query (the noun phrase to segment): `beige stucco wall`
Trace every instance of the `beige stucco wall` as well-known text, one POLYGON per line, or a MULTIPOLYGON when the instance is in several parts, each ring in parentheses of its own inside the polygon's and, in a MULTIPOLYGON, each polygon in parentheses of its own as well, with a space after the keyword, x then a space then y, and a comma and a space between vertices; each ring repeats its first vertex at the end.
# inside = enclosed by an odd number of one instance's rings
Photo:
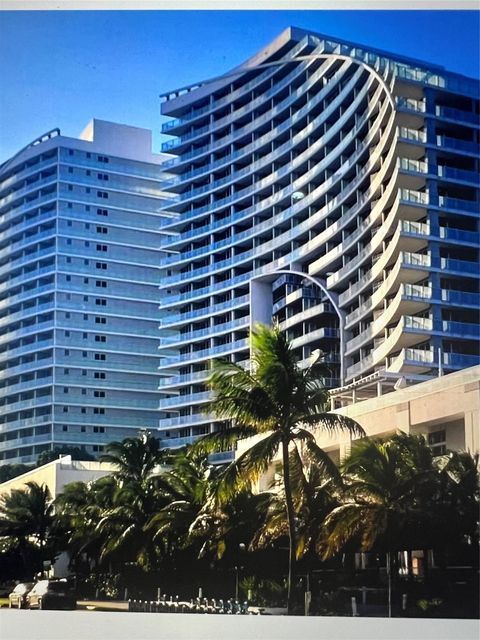
MULTIPOLYGON (((445 428, 447 433, 447 447, 453 449, 466 449, 474 453, 480 450, 480 365, 457 372, 384 395, 338 409, 334 412, 355 418, 370 436, 384 435, 400 430, 407 432, 424 434, 445 428)), ((325 441, 319 437, 319 444, 325 441)))
POLYGON ((27 482, 35 482, 40 485, 46 485, 48 488, 52 497, 55 498, 62 490, 65 485, 71 482, 81 481, 87 483, 109 474, 114 470, 114 466, 109 463, 103 463, 95 461, 72 461, 70 456, 65 456, 60 459, 53 461, 10 480, 0 484, 0 495, 8 493, 14 489, 24 489, 27 482))

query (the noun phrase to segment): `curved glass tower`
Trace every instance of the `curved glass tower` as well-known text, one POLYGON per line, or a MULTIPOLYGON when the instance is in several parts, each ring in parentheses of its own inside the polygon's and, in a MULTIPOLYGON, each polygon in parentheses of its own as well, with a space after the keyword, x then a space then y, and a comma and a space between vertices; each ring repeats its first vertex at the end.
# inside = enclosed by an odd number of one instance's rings
POLYGON ((0 462, 33 462, 41 451, 63 445, 81 447, 90 453, 100 453, 107 442, 136 434, 139 428, 156 428, 158 420, 158 338, 160 269, 158 265, 162 198, 160 164, 162 156, 151 153, 151 131, 94 120, 79 139, 63 137, 57 129, 35 141, 0 167, 0 462))
POLYGON ((220 426, 202 411, 209 397, 204 385, 212 357, 248 363, 247 330, 257 319, 269 323, 275 317, 287 333, 302 362, 318 349, 332 371, 325 384, 345 392, 391 385, 401 376, 412 381, 477 364, 478 324, 479 115, 477 82, 427 63, 407 59, 291 28, 243 65, 222 77, 165 95, 162 113, 173 118, 162 130, 175 137, 162 148, 175 156, 163 166, 174 175, 164 187, 176 195, 164 206, 173 217, 162 228, 170 234, 161 247, 172 254, 162 260, 161 387, 167 394, 159 406, 171 415, 159 421, 165 439, 174 447, 220 426))

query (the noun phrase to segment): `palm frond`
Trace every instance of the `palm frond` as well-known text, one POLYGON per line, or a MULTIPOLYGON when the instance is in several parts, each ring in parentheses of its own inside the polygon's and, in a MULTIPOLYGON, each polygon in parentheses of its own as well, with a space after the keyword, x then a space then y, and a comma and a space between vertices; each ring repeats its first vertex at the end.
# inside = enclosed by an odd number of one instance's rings
POLYGON ((239 440, 256 435, 258 432, 254 427, 237 424, 229 428, 202 436, 196 441, 188 447, 187 454, 188 457, 199 456, 205 456, 213 453, 225 451, 231 449, 239 440))

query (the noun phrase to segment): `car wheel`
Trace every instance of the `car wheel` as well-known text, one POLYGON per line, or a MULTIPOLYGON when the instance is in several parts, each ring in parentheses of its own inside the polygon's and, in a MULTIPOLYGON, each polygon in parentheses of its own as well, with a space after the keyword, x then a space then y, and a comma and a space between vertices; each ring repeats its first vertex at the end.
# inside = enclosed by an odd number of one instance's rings
POLYGON ((21 609, 22 607, 22 601, 19 597, 18 602, 18 609, 21 609))

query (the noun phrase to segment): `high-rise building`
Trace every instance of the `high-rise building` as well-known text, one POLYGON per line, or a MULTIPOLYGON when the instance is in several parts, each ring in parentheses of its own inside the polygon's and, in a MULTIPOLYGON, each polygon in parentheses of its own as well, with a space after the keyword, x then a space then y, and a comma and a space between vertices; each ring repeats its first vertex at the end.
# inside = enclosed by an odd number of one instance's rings
POLYGON ((57 129, 32 142, 0 167, 0 462, 32 462, 42 450, 64 445, 81 447, 90 453, 101 452, 107 442, 136 434, 140 428, 157 428, 159 393, 158 388, 159 254, 162 195, 161 155, 152 153, 151 131, 94 120, 77 139, 62 136, 57 129))
POLYGON ((162 131, 175 137, 162 148, 175 156, 163 166, 173 175, 164 187, 176 195, 164 206, 171 216, 162 229, 173 234, 162 242, 163 249, 179 252, 162 259, 162 340, 161 389, 169 394, 159 404, 170 415, 160 420, 160 428, 173 447, 221 425, 203 411, 210 396, 205 388, 209 359, 222 358, 248 363, 248 331, 253 322, 277 320, 287 333, 300 361, 307 363, 320 355, 331 367, 325 386, 343 389, 339 395, 382 393, 390 388, 478 364, 479 265, 478 260, 479 191, 479 82, 437 66, 290 27, 243 65, 218 78, 166 94, 161 113, 172 118, 162 131))

